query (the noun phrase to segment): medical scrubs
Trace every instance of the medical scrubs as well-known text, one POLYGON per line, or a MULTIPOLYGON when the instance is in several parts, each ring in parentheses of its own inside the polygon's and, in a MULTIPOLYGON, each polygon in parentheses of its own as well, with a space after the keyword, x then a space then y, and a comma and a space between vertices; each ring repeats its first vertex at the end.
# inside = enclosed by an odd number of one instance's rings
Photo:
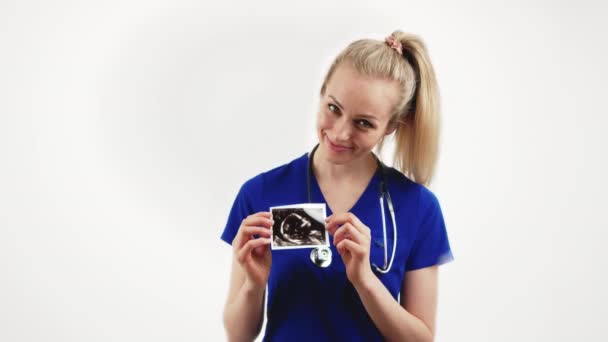
MULTIPOLYGON (((318 268, 310 260, 311 249, 272 250, 272 262, 267 291, 267 323, 263 341, 382 341, 382 336, 367 313, 354 287, 348 280, 343 262, 333 243, 333 237, 329 235, 333 258, 329 268, 318 268)), ((405 272, 444 263, 453 259, 440 206, 434 194, 425 187, 414 182, 395 169, 387 167, 386 178, 394 206, 398 230, 395 260, 388 274, 375 273, 396 300, 401 289, 405 272)), ((221 237, 226 242, 231 244, 244 218, 251 214, 262 211, 269 211, 270 207, 308 202, 306 174, 308 163, 308 152, 293 161, 258 175, 244 183, 237 195, 221 237)), ((384 264, 384 247, 381 211, 379 201, 379 187, 382 176, 377 171, 351 211, 371 230, 370 261, 380 266, 384 264)), ((394 237, 390 214, 385 202, 388 255, 390 259, 394 237)), ((311 174, 311 187, 312 203, 326 203, 315 177, 311 174)), ((327 205, 327 216, 331 215, 331 209, 327 205)))

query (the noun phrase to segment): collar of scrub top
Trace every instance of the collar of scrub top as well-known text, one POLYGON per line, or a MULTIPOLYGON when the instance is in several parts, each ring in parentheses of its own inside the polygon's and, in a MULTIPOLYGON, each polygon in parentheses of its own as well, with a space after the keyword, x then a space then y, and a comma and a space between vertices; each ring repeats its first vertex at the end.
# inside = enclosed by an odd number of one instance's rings
MULTIPOLYGON (((397 229, 393 203, 388 189, 386 177, 386 167, 372 151, 372 155, 377 162, 378 168, 381 174, 381 181, 379 187, 379 199, 383 229, 384 264, 382 268, 372 263, 373 268, 378 272, 383 274, 388 273, 393 263, 396 249, 397 235, 397 229), (390 261, 388 259, 387 236, 386 231, 386 225, 384 205, 384 198, 386 198, 393 226, 393 246, 390 261)), ((312 164, 314 155, 319 145, 318 143, 311 152, 308 160, 307 171, 307 184, 308 202, 312 203, 311 186, 312 164)), ((322 252, 317 246, 311 254, 311 259, 313 259, 314 255, 321 254, 322 252)), ((331 252, 328 257, 331 258, 331 252)), ((312 261, 316 263, 315 260, 312 261)))

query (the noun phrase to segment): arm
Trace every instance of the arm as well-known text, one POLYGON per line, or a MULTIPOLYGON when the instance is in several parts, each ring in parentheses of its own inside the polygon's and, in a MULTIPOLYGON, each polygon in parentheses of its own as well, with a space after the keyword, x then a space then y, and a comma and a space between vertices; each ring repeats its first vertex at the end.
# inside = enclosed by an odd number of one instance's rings
POLYGON ((223 316, 224 327, 229 341, 253 341, 260 331, 263 322, 264 300, 264 294, 269 275, 271 264, 270 240, 272 221, 268 212, 261 212, 249 216, 243 220, 237 234, 232 243, 233 250, 232 267, 228 297, 225 304, 223 316), (253 235, 261 236, 256 239, 253 235))
POLYGON ((438 266, 433 266, 405 273, 401 294, 401 304, 397 303, 387 289, 373 273, 365 281, 354 285, 369 315, 384 337, 389 341, 434 341, 437 294, 438 266))
POLYGON ((396 302, 388 290, 380 281, 371 269, 369 262, 370 230, 357 217, 350 213, 332 215, 326 219, 326 226, 329 232, 334 235, 334 242, 345 264, 347 276, 357 291, 366 310, 372 320, 385 338, 390 341, 434 341, 434 326, 437 298, 437 279, 438 269, 437 265, 406 272, 401 290, 402 296, 401 305, 396 302))
POLYGON ((259 335, 263 322, 265 288, 246 281, 245 272, 237 261, 235 255, 233 258, 229 292, 227 300, 225 304, 223 319, 228 341, 252 341, 259 335))

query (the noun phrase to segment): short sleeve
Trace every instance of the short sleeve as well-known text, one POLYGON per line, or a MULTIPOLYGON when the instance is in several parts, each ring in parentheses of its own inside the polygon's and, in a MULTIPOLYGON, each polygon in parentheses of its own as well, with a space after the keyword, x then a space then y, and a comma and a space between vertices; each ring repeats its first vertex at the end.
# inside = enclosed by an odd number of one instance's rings
POLYGON ((415 239, 409 256, 406 265, 406 271, 410 271, 436 265, 440 265, 452 261, 454 258, 450 246, 443 216, 439 202, 435 195, 425 187, 421 187, 421 192, 419 198, 418 220, 419 225, 415 239))
POLYGON ((253 205, 251 197, 249 195, 250 188, 252 184, 253 180, 250 180, 241 187, 234 201, 228 217, 226 225, 221 236, 222 240, 231 245, 238 231, 243 220, 248 216, 254 213, 253 205))

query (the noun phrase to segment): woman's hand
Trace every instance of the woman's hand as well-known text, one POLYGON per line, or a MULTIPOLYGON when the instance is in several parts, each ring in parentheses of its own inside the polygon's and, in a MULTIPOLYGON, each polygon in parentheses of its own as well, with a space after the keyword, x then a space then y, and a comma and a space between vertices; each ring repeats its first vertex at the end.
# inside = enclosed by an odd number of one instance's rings
POLYGON ((238 232, 232 244, 236 259, 246 273, 246 282, 256 287, 265 287, 268 279, 271 265, 271 254, 269 246, 271 242, 271 228, 273 223, 270 212, 259 212, 249 216, 243 220, 238 232), (259 238, 253 237, 258 234, 259 238))
POLYGON ((339 213, 332 215, 326 219, 326 228, 329 233, 333 235, 333 243, 336 247, 346 267, 347 277, 353 285, 361 284, 374 276, 373 272, 370 265, 370 251, 371 233, 369 228, 365 225, 352 213, 339 213))

